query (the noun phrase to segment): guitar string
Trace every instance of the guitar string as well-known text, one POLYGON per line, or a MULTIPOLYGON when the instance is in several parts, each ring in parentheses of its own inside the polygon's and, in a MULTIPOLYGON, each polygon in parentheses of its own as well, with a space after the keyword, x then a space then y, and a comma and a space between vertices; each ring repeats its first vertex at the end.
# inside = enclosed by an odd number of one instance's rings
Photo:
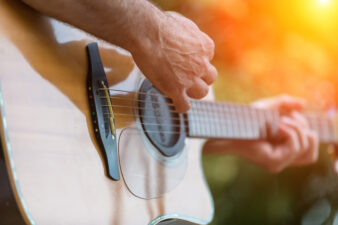
MULTIPOLYGON (((209 113, 214 113, 216 110, 225 112, 230 111, 239 111, 239 110, 243 111, 247 113, 257 112, 259 113, 263 112, 268 113, 275 113, 278 111, 274 110, 268 110, 264 109, 250 108, 249 106, 223 105, 223 108, 220 108, 215 105, 215 106, 210 105, 211 107, 204 105, 205 106, 200 105, 204 103, 204 102, 195 101, 192 106, 192 110, 206 111, 209 113)), ((132 99, 123 97, 119 97, 114 96, 109 98, 116 99, 133 102, 143 102, 152 103, 160 105, 168 105, 168 104, 164 102, 150 101, 146 100, 132 99)), ((143 109, 147 110, 166 111, 173 112, 179 114, 176 110, 162 110, 151 108, 147 108, 143 107, 143 109)), ((132 106, 129 107, 136 108, 138 107, 132 106)), ((105 107, 109 105, 101 105, 105 107)), ((105 96, 100 98, 105 99, 105 96)), ((114 104, 115 106, 119 106, 120 105, 114 104)), ((122 104, 121 107, 123 106, 122 104)))
MULTIPOLYGON (((218 120, 210 119, 201 117, 202 116, 209 116, 209 118, 210 118, 210 115, 203 115, 199 112, 190 111, 189 114, 195 116, 199 116, 199 118, 193 119, 192 118, 184 119, 183 120, 188 122, 190 121, 191 123, 196 122, 213 122, 220 123, 221 126, 224 121, 227 125, 229 124, 229 120, 233 119, 233 115, 235 115, 237 120, 239 121, 244 118, 244 121, 247 117, 247 115, 243 115, 246 113, 242 113, 235 112, 231 109, 230 112, 225 112, 228 114, 224 115, 219 115, 217 116, 221 116, 220 121, 218 120), (229 116, 231 118, 226 118, 225 116, 229 116)), ((273 115, 265 116, 263 114, 263 119, 265 122, 276 123, 279 119, 278 115, 273 115), (271 117, 269 118, 267 120, 267 117, 271 117)), ((119 116, 130 118, 134 118, 136 114, 117 113, 115 112, 116 115, 121 115, 119 116)), ((258 123, 247 120, 245 122, 244 128, 247 128, 253 125, 256 126, 257 124, 258 123)), ((140 116, 138 117, 149 118, 165 118, 162 116, 140 116)), ((312 122, 319 118, 312 118, 308 117, 309 122, 312 122)), ((176 120, 182 120, 178 117, 174 117, 171 119, 176 120)), ((322 123, 326 122, 324 121, 326 120, 320 120, 317 122, 322 123)), ((237 126, 242 123, 238 122, 236 122, 237 126)), ((131 108, 138 108, 136 107, 128 107, 131 108)), ((329 120, 327 120, 326 123, 329 123, 329 120)), ((108 113, 104 113, 108 115, 110 114, 108 113)), ((262 117, 262 115, 256 117, 262 117)), ((169 117, 165 117, 166 119, 169 117)))
MULTIPOLYGON (((126 106, 122 106, 114 104, 115 107, 131 108, 136 109, 141 109, 155 111, 168 111, 177 113, 176 111, 172 110, 162 110, 151 108, 140 107, 126 106)), ((219 121, 213 121, 215 120, 210 121, 210 119, 206 121, 202 121, 201 119, 193 120, 190 119, 191 123, 196 122, 200 122, 198 123, 205 122, 212 122, 217 123, 218 127, 220 125, 219 121)), ((136 115, 132 114, 115 113, 117 115, 119 115, 125 117, 133 117, 136 115)), ((131 101, 138 101, 134 99, 133 99, 117 97, 114 98, 116 98, 131 101)), ((221 110, 224 112, 227 111, 231 113, 232 114, 238 114, 238 112, 234 112, 234 110, 223 110, 225 109, 221 110)), ((202 115, 202 114, 198 112, 190 111, 190 114, 197 114, 198 116, 202 116, 202 115)), ((232 124, 228 121, 224 121, 221 125, 230 125, 232 124), (226 124, 223 123, 225 122, 226 124)), ((144 118, 146 117, 149 118, 160 118, 162 117, 148 116, 139 116, 144 118)), ((249 127, 245 126, 245 127, 241 125, 237 125, 237 127, 239 126, 239 129, 246 129, 249 127)), ((178 117, 176 116, 171 119, 175 120, 182 120, 178 117)), ((223 130, 225 128, 216 128, 219 130, 223 130)), ((157 102, 151 101, 154 103, 159 104, 159 102, 157 102)), ((190 120, 184 119, 184 121, 188 121, 190 120)), ((107 107, 109 105, 102 105, 107 107)), ((211 116, 209 115, 203 115, 204 116, 211 116)), ((107 115, 110 113, 106 113, 107 115)), ((225 119, 221 119, 222 121, 225 119)), ((205 110, 204 108, 201 109, 205 110)), ((210 113, 210 110, 208 110, 209 112, 210 113)), ((212 110, 211 112, 214 113, 212 110)))
MULTIPOLYGON (((195 103, 200 104, 198 103, 204 104, 202 103, 211 104, 208 106, 215 107, 219 106, 232 107, 238 107, 239 109, 243 107, 243 109, 261 111, 272 111, 274 110, 265 109, 250 107, 250 105, 241 103, 237 103, 229 102, 226 103, 222 102, 218 102, 207 100, 200 101, 198 100, 194 100, 190 99, 191 103, 195 103)), ((122 90, 118 89, 110 88, 107 89, 118 92, 123 92, 137 94, 146 95, 159 96, 165 99, 167 99, 171 100, 171 99, 161 94, 156 94, 144 92, 139 92, 122 90)), ((324 113, 320 113, 322 114, 314 114, 316 115, 310 114, 306 114, 309 116, 319 116, 323 117, 328 116, 324 113)), ((150 101, 150 103, 166 104, 175 105, 172 103, 163 103, 150 101)), ((125 98, 127 101, 127 99, 131 101, 139 101, 133 99, 125 98)), ((105 90, 102 88, 98 88, 98 90, 105 90)), ((117 96, 111 96, 111 98, 115 98, 117 96)), ((203 110, 207 110, 209 109, 200 108, 203 110)), ((177 111, 173 110, 171 111, 178 113, 177 111)), ((121 99, 123 98, 118 97, 121 99)))
MULTIPOLYGON (((119 89, 109 88, 107 89, 116 92, 120 92, 136 94, 141 95, 148 95, 152 96, 161 97, 167 100, 171 101, 171 98, 165 96, 161 94, 157 94, 144 92, 136 91, 128 91, 119 89)), ((189 101, 193 102, 197 102, 210 103, 214 105, 219 105, 223 106, 230 105, 241 107, 241 106, 248 107, 248 105, 247 104, 239 103, 228 102, 226 103, 222 102, 218 102, 207 100, 200 101, 198 100, 192 100, 192 99, 189 101)), ((98 90, 104 90, 103 88, 99 88, 98 90)), ((172 103, 170 103, 170 105, 175 105, 172 103)), ((111 95, 111 97, 115 97, 113 96, 111 95)))
MULTIPOLYGON (((139 124, 153 126, 160 126, 179 128, 181 127, 185 129, 189 128, 190 127, 184 124, 183 125, 177 124, 164 123, 163 125, 163 123, 159 124, 160 123, 145 123, 141 122, 137 124, 139 124)), ((117 121, 116 124, 130 124, 136 121, 117 121)), ((220 124, 223 125, 233 125, 230 123, 226 123, 228 124, 220 124)), ((220 125, 218 122, 217 125, 220 125)), ((259 128, 261 127, 257 127, 255 128, 259 128)))
MULTIPOLYGON (((229 132, 225 133, 214 132, 212 133, 197 133, 196 135, 196 132, 191 134, 189 132, 189 135, 195 136, 199 136, 207 138, 223 138, 238 139, 245 138, 243 139, 248 139, 255 138, 253 139, 261 138, 265 139, 264 138, 268 137, 268 134, 266 132, 266 126, 265 128, 265 132, 262 133, 260 130, 256 130, 256 132, 247 134, 249 133, 239 131, 235 131, 233 130, 229 132)), ((163 133, 174 134, 181 134, 181 132, 179 131, 172 131, 164 130, 160 131, 150 130, 146 130, 145 133, 152 133, 159 134, 163 133)), ((336 139, 334 135, 330 135, 329 133, 329 136, 324 135, 320 132, 319 135, 320 140, 324 140, 330 142, 336 142, 336 139)), ((118 123, 124 123, 124 122, 117 122, 118 123)), ((131 128, 136 128, 134 127, 128 127, 131 128)), ((131 123, 129 122, 125 122, 126 123, 131 123)), ((136 132, 139 133, 139 132, 140 131, 136 132)))
MULTIPOLYGON (((211 121, 206 125, 205 123, 201 124, 201 122, 205 122, 206 121, 198 120, 191 120, 191 126, 199 126, 200 128, 209 129, 209 130, 213 128, 219 131, 224 132, 230 133, 243 132, 243 130, 251 129, 255 129, 255 131, 262 128, 261 125, 266 126, 267 123, 272 124, 271 126, 275 126, 276 127, 278 123, 278 121, 271 119, 273 120, 267 121, 269 120, 261 120, 259 124, 255 123, 250 123, 248 120, 245 125, 239 122, 233 122, 228 120, 216 121, 215 120, 211 121), (193 122, 197 122, 197 124, 192 124, 193 122), (231 130, 233 131, 229 131, 229 127, 231 130)), ((327 137, 331 140, 334 140, 334 132, 328 132, 327 131, 328 135, 320 131, 318 135, 327 137)), ((161 125, 175 127, 180 127, 181 125, 172 125, 164 123, 154 123, 156 124, 152 123, 151 124, 147 123, 141 123, 139 124, 150 125, 161 125)), ((320 126, 313 126, 312 128, 318 131, 322 130, 323 129, 323 125, 318 125, 320 126)), ((125 114, 123 115, 128 117, 126 118, 135 118, 133 114, 125 114)), ((130 124, 130 122, 126 121, 119 121, 116 123, 126 123, 130 124)), ((187 125, 184 124, 183 127, 184 129, 189 128, 189 124, 187 125)), ((325 128, 329 130, 330 130, 330 127, 325 128)), ((152 131, 155 132, 160 133, 157 131, 152 131)), ((266 129, 266 127, 262 127, 265 129, 266 129)), ((223 136, 226 135, 225 133, 223 136)), ((237 120, 240 121, 240 119, 237 120)))
MULTIPOLYGON (((267 123, 263 121, 263 123, 259 124, 254 124, 254 127, 251 123, 249 124, 244 124, 240 123, 240 119, 236 122, 231 122, 234 120, 228 120, 230 119, 224 120, 222 119, 221 121, 217 120, 206 120, 204 121, 200 119, 194 120, 191 119, 187 121, 190 122, 191 127, 197 126, 201 128, 209 130, 209 133, 215 135, 219 137, 226 136, 234 136, 235 134, 238 136, 242 136, 248 133, 244 131, 249 130, 255 130, 252 132, 258 132, 256 131, 261 129, 262 124, 267 123), (206 124, 201 122, 208 122, 206 126, 206 124), (241 135, 239 134, 237 133, 241 133, 241 135)), ((115 113, 115 114, 129 118, 134 118, 135 114, 129 114, 115 113)), ((173 127, 179 127, 182 125, 173 125, 166 123, 165 124, 161 123, 163 125, 169 129, 173 127)), ((141 123, 141 124, 148 125, 154 125, 152 126, 160 125, 160 123, 141 123)), ((152 118, 160 118, 162 117, 150 116, 145 116, 143 117, 152 118)), ((187 126, 184 123, 183 128, 185 129, 189 127, 189 123, 187 126)), ((178 118, 173 118, 174 120, 178 120, 178 118)), ((246 136, 252 136, 251 132, 250 134, 246 136)), ((124 122, 129 124, 131 123, 129 122, 124 122)), ((198 132, 201 133, 200 129, 198 132)), ((155 132, 157 131, 153 131, 153 133, 155 132)), ((196 134, 196 129, 195 132, 196 134)))
MULTIPOLYGON (((230 119, 225 120, 221 119, 221 124, 219 120, 208 120, 204 121, 200 119, 195 120, 189 119, 191 120, 184 120, 192 123, 197 122, 201 125, 201 122, 209 122, 207 126, 203 125, 202 126, 210 130, 210 121, 214 127, 214 124, 218 126, 216 130, 218 131, 218 132, 217 136, 223 136, 225 135, 219 134, 219 131, 229 133, 229 129, 230 128, 225 128, 225 126, 235 126, 235 125, 241 130, 248 129, 248 126, 252 126, 251 123, 248 125, 249 124, 244 125, 237 123, 239 122, 233 123, 232 124, 230 119)), ((135 114, 130 114, 116 113, 115 111, 115 115, 118 115, 129 118, 134 118, 135 114)), ((182 125, 177 125, 165 124, 161 124, 164 125, 168 127, 179 127, 182 125)), ((162 118, 164 117, 148 116, 143 116, 143 118, 147 117, 148 118, 162 118)), ((149 125, 160 125, 160 123, 156 124, 152 123, 153 124, 146 123, 142 123, 140 124, 149 125)), ((239 132, 234 128, 233 127, 230 133, 234 133, 239 132)), ((174 120, 180 120, 180 118, 175 117, 177 118, 171 118, 174 120)), ((187 124, 187 127, 184 123, 183 127, 185 130, 188 126, 187 124)), ((138 108, 136 107, 126 106, 129 108, 138 108)), ((231 114, 237 113, 231 110, 231 114)), ((198 115, 202 115, 200 113, 196 112, 198 115)), ((250 128, 252 129, 257 129, 258 128, 254 127, 256 128, 250 128)), ((109 112, 105 114, 109 115, 109 112)), ((213 130, 212 133, 216 133, 213 130)), ((129 123, 131 122, 127 122, 125 123, 129 123)), ((190 113, 191 115, 191 110, 190 113)))
MULTIPOLYGON (((170 120, 174 120, 179 121, 183 120, 185 122, 192 122, 196 121, 201 122, 216 122, 218 123, 222 121, 220 120, 227 121, 234 121, 234 119, 234 118, 223 118, 219 120, 199 117, 202 119, 196 118, 195 119, 189 118, 191 119, 175 117, 159 116, 140 115, 136 116, 136 114, 130 113, 116 113, 115 111, 114 115, 118 115, 123 117, 132 118, 138 117, 143 118, 161 119, 170 120)), ((248 120, 244 122, 248 124, 255 124, 256 122, 248 120)), ((235 116, 239 119, 235 119, 236 120, 240 121, 242 118, 239 117, 242 117, 237 115, 235 116)), ((111 115, 108 113, 102 113, 105 115, 111 115)), ((244 116, 243 116, 243 118, 247 118, 244 116)))
MULTIPOLYGON (((214 125, 218 125, 219 126, 222 125, 221 129, 219 129, 221 127, 218 127, 218 131, 219 130, 222 130, 222 134, 221 134, 218 132, 209 132, 213 134, 205 135, 205 134, 202 136, 210 136, 215 135, 219 137, 224 136, 224 137, 233 136, 236 134, 238 135, 236 136, 242 136, 247 132, 245 132, 238 130, 231 129, 231 131, 230 132, 228 128, 226 131, 226 133, 224 133, 225 129, 225 126, 231 125, 233 126, 234 124, 229 120, 227 121, 223 121, 221 125, 219 122, 220 121, 212 121, 213 126, 214 125), (242 135, 236 133, 240 132, 242 135)), ((156 123, 146 123, 138 122, 138 124, 148 125, 152 126, 163 125, 169 127, 176 127, 178 128, 182 126, 185 130, 189 127, 187 124, 187 127, 184 123, 183 125, 176 124, 160 123, 162 124, 156 123)), ((152 133, 163 133, 161 132, 168 133, 181 133, 179 132, 175 132, 166 130, 158 131, 147 130, 146 132, 150 131, 152 133)), ((136 121, 118 121, 115 123, 120 124, 118 123, 130 124, 136 121)), ((254 128, 256 129, 254 130, 259 131, 260 130, 260 126, 254 128)), ((204 128, 208 128, 204 125, 203 124, 204 128)), ((212 124, 208 123, 209 126, 212 124)), ((243 127, 240 126, 240 128, 244 128, 243 127)), ((245 128, 246 130, 247 128, 247 127, 245 128)), ((130 118, 132 117, 127 117, 130 118)), ((248 135, 251 136, 253 135, 248 135)))
MULTIPOLYGON (((109 88, 107 89, 116 92, 121 92, 134 94, 143 95, 148 95, 152 96, 161 97, 164 99, 171 101, 171 98, 165 96, 161 94, 157 94, 144 92, 136 91, 129 91, 117 89, 109 88)), ((242 106, 247 107, 248 105, 241 103, 233 103, 229 102, 227 103, 217 102, 206 100, 201 101, 204 103, 211 103, 214 105, 222 105, 220 106, 231 105, 240 107, 242 106)), ((164 104, 172 106, 174 106, 174 104, 172 103, 164 103, 164 104)), ((190 101, 193 102, 202 102, 200 101, 191 99, 190 101)), ((148 101, 146 102, 155 103, 161 103, 159 102, 148 101)), ((98 88, 98 90, 104 91, 104 88, 98 88)), ((99 96, 102 98, 107 98, 104 96, 99 96)), ((110 96, 114 98, 116 97, 112 95, 111 95, 110 96)), ((109 93, 111 94, 111 92, 109 93)))
MULTIPOLYGON (((192 106, 192 110, 189 111, 189 113, 193 113, 199 116, 204 113, 205 114, 206 113, 201 111, 208 111, 206 112, 210 114, 204 116, 213 116, 210 113, 217 116, 225 116, 222 114, 227 113, 227 115, 232 114, 236 114, 237 117, 239 113, 244 115, 246 119, 247 114, 252 115, 254 112, 255 116, 260 117, 256 114, 264 114, 263 115, 263 117, 273 117, 277 115, 278 116, 279 115, 278 111, 274 110, 267 110, 263 109, 249 108, 249 106, 245 107, 235 107, 224 105, 222 105, 227 107, 221 108, 218 107, 205 109, 208 106, 202 107, 198 107, 194 106, 192 106), (200 112, 196 111, 193 110, 199 109, 200 112), (271 114, 267 116, 265 114, 271 114)), ((152 111, 160 111, 173 112, 178 114, 178 112, 174 110, 162 110, 151 108, 142 107, 128 106, 114 104, 113 106, 123 108, 127 108, 140 109, 152 111)), ((307 114, 304 116, 308 116, 308 120, 312 120, 317 119, 321 116, 325 119, 329 120, 331 119, 324 114, 320 115, 320 114, 315 115, 307 114), (311 117, 317 117, 315 118, 309 118, 311 117)), ((319 122, 317 123, 323 123, 326 121, 322 119, 317 121, 319 122)), ((140 101, 138 100, 130 99, 126 99, 124 100, 133 101, 140 101)), ((102 106, 106 107, 109 105, 103 105, 102 106)), ((174 117, 178 118, 177 116, 174 117)), ((154 102, 157 103, 159 102, 154 102)))
MULTIPOLYGON (((187 134, 189 135, 197 137, 206 138, 213 138, 232 139, 250 139, 254 137, 252 136, 255 136, 255 138, 253 139, 264 138, 264 136, 260 136, 260 133, 257 137, 257 135, 251 135, 244 136, 243 132, 242 134, 228 133, 230 134, 199 134, 201 135, 193 134, 187 134)), ((181 134, 181 132, 171 131, 160 131, 162 132, 156 131, 151 130, 149 131, 147 130, 142 132, 147 133, 160 134, 164 133, 165 134, 181 134)), ((135 133, 140 133, 140 131, 135 131, 135 133)), ((130 128, 134 128, 136 129, 138 128, 132 127, 130 128)))
MULTIPOLYGON (((207 101, 203 101, 203 103, 212 103, 212 105, 210 104, 208 105, 213 107, 217 107, 212 109, 215 110, 219 110, 219 107, 216 106, 218 106, 233 107, 232 111, 230 108, 230 113, 235 113, 237 107, 237 110, 242 110, 247 111, 243 113, 248 113, 250 114, 253 110, 258 111, 265 111, 265 113, 269 112, 269 110, 265 110, 259 109, 249 108, 249 106, 243 104, 233 103, 224 103, 207 101)), ((111 90, 115 92, 121 92, 145 95, 158 96, 159 96, 165 99, 170 99, 160 94, 147 93, 143 92, 138 92, 128 91, 116 89, 109 88, 109 90, 111 90)), ((120 99, 125 100, 134 101, 138 101, 149 102, 157 104, 162 104, 169 105, 174 106, 172 105, 174 104, 165 102, 166 103, 161 103, 157 101, 142 100, 138 100, 127 98, 118 97, 114 96, 110 96, 110 98, 120 99)), ((202 107, 196 107, 194 108, 199 108, 204 111, 212 112, 213 113, 214 112, 207 108, 206 109, 207 106, 202 107)), ((192 100, 191 101, 192 103, 196 103, 199 105, 200 102, 192 100)), ((144 110, 155 110, 152 108, 145 108, 143 107, 144 110)), ((174 110, 162 110, 164 111, 168 111, 178 113, 174 110)), ((320 124, 325 121, 319 120, 318 121, 319 126, 320 124)), ((222 113, 223 113, 228 110, 221 109, 222 113)), ((196 113, 200 116, 202 115, 201 114, 197 112, 196 113)), ((120 106, 119 105, 115 105, 115 107, 119 107, 120 106)), ((157 111, 163 111, 158 109, 157 109, 157 111)), ((202 121, 198 120, 196 121, 200 122, 202 121)), ((132 108, 137 108, 135 107, 129 107, 132 108)), ((102 97, 100 98, 104 98, 106 97, 102 97)), ((124 107, 122 105, 120 107, 124 107)), ((205 116, 209 116, 211 115, 207 115, 205 116)), ((104 89, 99 89, 102 90, 104 89)))
MULTIPOLYGON (((164 112, 170 112, 178 114, 181 114, 176 111, 176 110, 159 109, 157 108, 148 107, 130 106, 114 104, 111 104, 112 107, 121 108, 140 109, 149 111, 164 112)), ((203 109, 198 111, 207 111, 211 113, 215 113, 215 110, 218 108, 214 108, 204 109, 204 107, 199 108, 194 105, 191 108, 190 112, 193 110, 199 109, 203 109)), ((228 106, 228 110, 227 108, 219 109, 225 111, 246 110, 245 108, 232 108, 231 110, 228 106)), ((247 114, 255 110, 259 113, 264 112, 264 110, 251 108, 248 108, 247 114), (249 111, 250 110, 252 111, 249 111)), ((104 105, 103 103, 102 107, 108 107, 111 105, 104 105)), ((273 113, 272 109, 270 112, 273 113)), ((135 101, 137 101, 136 99, 135 101)), ((265 111, 267 111, 266 109, 265 111)))
MULTIPOLYGON (((216 105, 203 106, 201 105, 207 101, 194 101, 194 105, 192 105, 191 109, 188 113, 195 112, 193 113, 200 114, 207 113, 219 116, 223 116, 224 113, 234 113, 237 115, 238 113, 247 114, 263 114, 264 118, 268 113, 268 117, 272 117, 276 114, 279 115, 277 110, 262 109, 256 108, 251 108, 247 105, 236 105, 238 104, 227 105, 227 103, 221 103, 222 108, 216 106, 216 105)), ((323 113, 319 114, 310 114, 305 114, 308 120, 318 120, 317 124, 326 123, 325 119, 327 120, 331 120, 333 119, 323 113)), ((145 110, 156 111, 164 111, 171 112, 179 114, 176 110, 161 110, 152 108, 140 107, 145 110)), ((143 100, 117 97, 110 97, 122 100, 134 102, 139 102, 143 100)), ((132 108, 137 109, 138 107, 132 106, 128 106, 113 104, 117 107, 128 107, 132 108)), ((165 103, 155 102, 151 101, 152 103, 159 104, 167 104, 165 103)), ((148 102, 147 100, 142 102, 148 102)), ((107 105, 101 105, 106 107, 107 105)), ((205 116, 210 116, 209 114, 205 116)), ((212 103, 214 102, 209 102, 212 103)))

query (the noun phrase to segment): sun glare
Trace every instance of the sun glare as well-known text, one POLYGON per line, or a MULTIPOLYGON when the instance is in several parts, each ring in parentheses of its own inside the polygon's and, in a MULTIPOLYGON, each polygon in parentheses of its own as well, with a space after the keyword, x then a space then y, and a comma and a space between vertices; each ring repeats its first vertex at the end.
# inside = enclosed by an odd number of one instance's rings
POLYGON ((330 0, 318 0, 320 5, 327 5, 328 4, 330 0))

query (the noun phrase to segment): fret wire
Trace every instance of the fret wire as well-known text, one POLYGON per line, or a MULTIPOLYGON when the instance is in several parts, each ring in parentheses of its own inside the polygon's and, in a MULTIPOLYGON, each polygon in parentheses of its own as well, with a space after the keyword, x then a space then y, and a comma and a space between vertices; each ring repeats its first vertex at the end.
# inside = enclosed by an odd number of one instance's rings
POLYGON ((247 125, 252 129, 250 129, 252 133, 252 135, 251 133, 252 137, 258 138, 260 137, 256 134, 258 133, 257 130, 259 129, 257 125, 257 119, 254 114, 254 111, 249 109, 246 109, 246 112, 247 110, 249 120, 252 120, 253 122, 254 123, 247 125))
MULTIPOLYGON (((208 103, 204 104, 204 109, 205 109, 204 113, 206 117, 207 118, 211 118, 209 114, 208 113, 209 109, 208 111, 209 105, 211 103, 208 103)), ((212 124, 208 123, 207 129, 208 133, 212 136, 214 136, 214 131, 210 125, 212 124)))
MULTIPOLYGON (((232 135, 232 126, 226 126, 225 129, 227 134, 231 139, 232 135)), ((221 115, 225 112, 223 111, 227 109, 227 105, 224 105, 223 107, 219 105, 221 111, 221 115)), ((222 118, 224 118, 223 115, 222 118)), ((231 121, 231 118, 230 119, 231 121)))
MULTIPOLYGON (((199 121, 197 124, 197 136, 201 136, 201 135, 202 131, 201 133, 202 129, 201 124, 199 121)), ((196 108, 195 109, 195 113, 197 112, 196 109, 197 107, 198 109, 197 104, 198 106, 198 102, 194 102, 194 104, 196 108)), ((197 114, 194 115, 198 116, 197 115, 197 114)))
POLYGON ((193 111, 195 110, 193 106, 194 106, 194 102, 191 102, 191 112, 188 111, 187 116, 188 114, 188 123, 190 126, 191 127, 190 130, 189 129, 191 135, 193 134, 198 135, 196 134, 197 128, 197 124, 196 124, 192 122, 194 119, 194 115, 193 111))
MULTIPOLYGON (((203 132, 204 134, 205 128, 205 123, 203 123, 201 115, 199 118, 201 118, 200 122, 199 120, 199 126, 200 130, 199 131, 199 135, 202 136, 203 132)), ((201 104, 202 105, 200 102, 196 102, 197 109, 198 108, 202 110, 198 111, 197 112, 196 110, 197 114, 199 113, 203 113, 203 111, 204 113, 203 108, 201 108, 201 104)))
POLYGON ((259 126, 260 128, 259 123, 259 119, 257 113, 256 115, 256 110, 249 110, 251 115, 252 120, 254 121, 253 125, 254 129, 254 136, 258 138, 260 137, 259 126))
POLYGON ((238 117, 233 119, 238 121, 238 123, 236 125, 236 136, 242 137, 243 133, 242 135, 241 128, 242 118, 240 117, 242 117, 241 113, 240 109, 241 111, 241 107, 234 107, 233 109, 235 113, 234 115, 238 115, 238 117))
MULTIPOLYGON (((313 120, 311 120, 312 125, 311 125, 317 132, 320 138, 324 140, 335 140, 336 142, 335 132, 331 132, 334 131, 333 122, 334 121, 324 120, 319 120, 321 119, 317 117, 313 120), (317 123, 312 121, 317 120, 317 123)), ((236 105, 240 107, 244 105, 242 105, 229 103, 223 104, 225 103, 215 103, 216 106, 220 106, 224 108, 228 108, 232 106, 236 105)), ((273 119, 269 121, 273 125, 271 129, 275 132, 277 128, 276 126, 277 122, 278 122, 276 118, 273 119)), ((237 133, 234 126, 231 126, 233 133, 234 134, 238 134, 237 133)), ((266 114, 270 114, 266 112, 268 111, 261 111, 264 113, 259 113, 259 115, 266 114)), ((259 124, 258 128, 262 127, 266 127, 264 125, 260 124, 259 124)), ((272 113, 273 116, 276 116, 276 114, 272 113)), ((213 128, 209 126, 208 128, 214 129, 213 128)), ((126 97, 125 100, 129 100, 126 97)), ((129 99, 134 101, 136 101, 133 99, 129 99)), ((254 124, 248 124, 252 126, 254 124)), ((244 108, 239 108, 242 109, 246 109, 244 108)), ((118 91, 120 90, 115 90, 118 91)), ((208 107, 211 108, 213 107, 208 107)), ((232 110, 235 111, 237 110, 232 110)), ((238 127, 240 126, 235 126, 238 127)), ((262 132, 265 133, 267 132, 262 132)))
MULTIPOLYGON (((201 134, 203 133, 216 134, 221 133, 228 136, 237 136, 234 134, 238 134, 237 128, 243 129, 243 126, 246 129, 250 126, 254 127, 254 136, 257 136, 257 131, 259 136, 266 136, 266 128, 265 124, 268 120, 272 126, 272 130, 275 132, 277 128, 279 117, 277 113, 266 110, 255 109, 245 105, 239 105, 228 103, 224 104, 211 104, 202 102, 199 104, 195 104, 198 106, 194 108, 193 113, 189 117, 195 119, 200 113, 194 114, 197 108, 202 107, 203 111, 207 109, 208 111, 202 113, 203 115, 201 119, 198 124, 202 130, 198 132, 201 134), (242 120, 240 124, 234 124, 233 121, 230 124, 232 125, 226 127, 220 126, 224 122, 220 123, 209 123, 208 126, 205 125, 209 132, 203 132, 203 126, 202 122, 210 122, 211 118, 219 118, 219 121, 227 120, 233 120, 237 121, 240 117, 242 120), (248 118, 252 118, 253 123, 248 123, 246 117, 241 112, 238 118, 233 118, 238 110, 238 109, 246 111, 250 113, 248 118), (228 127, 232 130, 231 135, 227 134, 226 128, 228 127), (253 115, 257 115, 258 119, 253 115), (204 103, 208 105, 205 107, 204 103), (220 111, 224 113, 220 113, 220 111), (256 111, 249 111, 254 110, 256 111)), ((333 121, 327 118, 322 119, 315 115, 314 118, 309 117, 307 118, 312 129, 316 130, 320 138, 320 139, 328 141, 335 141, 335 133, 333 125, 333 121)), ((196 124, 194 121, 190 124, 196 124)))
MULTIPOLYGON (((223 123, 223 117, 221 115, 220 106, 218 105, 216 105, 216 111, 219 116, 220 120, 220 123, 223 123)), ((219 123, 217 127, 218 131, 218 136, 221 136, 222 133, 225 133, 226 135, 225 128, 223 131, 223 126, 219 126, 221 125, 219 123)))
POLYGON ((211 134, 207 131, 209 120, 205 114, 206 113, 204 109, 204 107, 206 104, 207 103, 203 104, 200 104, 202 103, 198 102, 198 105, 201 110, 199 111, 197 111, 199 115, 199 118, 201 118, 201 122, 200 120, 201 126, 201 133, 199 134, 205 134, 209 135, 211 134))
POLYGON ((258 111, 257 111, 259 116, 259 120, 260 134, 261 136, 260 137, 264 139, 267 138, 267 134, 266 121, 263 114, 258 111))
MULTIPOLYGON (((229 127, 230 132, 230 136, 232 139, 235 135, 235 131, 236 133, 235 128, 235 126, 231 125, 229 127)), ((229 114, 232 114, 233 112, 229 106, 230 105, 226 105, 226 108, 223 108, 228 110, 232 112, 229 114)), ((232 118, 231 119, 232 121, 232 118)))
POLYGON ((244 128, 242 132, 242 125, 244 119, 245 121, 245 112, 243 108, 241 107, 234 107, 234 109, 235 111, 238 116, 236 119, 238 120, 237 128, 237 132, 238 132, 237 136, 243 137, 244 136, 248 136, 248 131, 249 130, 245 129, 244 128))
MULTIPOLYGON (((182 126, 178 124, 164 123, 141 123, 140 121, 140 124, 149 125, 153 126, 160 125, 175 127, 178 127, 182 126)), ((232 124, 232 122, 230 121, 224 121, 224 123, 220 123, 216 121, 211 121, 211 124, 214 126, 221 124, 223 125, 232 124)), ((129 124, 134 122, 136 121, 116 121, 117 125, 119 123, 127 123, 129 124)), ((187 125, 183 125, 184 127, 187 125)))
POLYGON ((244 113, 244 115, 243 115, 245 123, 244 123, 246 127, 247 133, 246 131, 246 135, 247 137, 254 136, 255 130, 254 122, 256 121, 252 120, 251 114, 251 110, 248 110, 248 108, 242 108, 242 110, 244 113), (254 123, 247 124, 246 122, 248 121, 252 121, 254 123))

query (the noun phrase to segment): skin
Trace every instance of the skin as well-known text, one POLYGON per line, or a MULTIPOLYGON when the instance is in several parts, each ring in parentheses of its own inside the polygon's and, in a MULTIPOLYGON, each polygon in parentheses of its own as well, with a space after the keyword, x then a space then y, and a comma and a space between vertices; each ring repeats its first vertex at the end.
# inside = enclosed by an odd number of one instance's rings
POLYGON ((273 173, 277 173, 290 166, 298 166, 310 164, 316 162, 318 157, 318 138, 316 133, 309 128, 309 124, 299 112, 305 105, 304 101, 301 99, 285 95, 272 98, 263 99, 253 103, 252 106, 257 108, 274 109, 279 111, 283 115, 278 126, 278 131, 279 137, 276 141, 270 130, 270 138, 266 140, 253 141, 233 140, 209 140, 206 144, 205 149, 210 153, 222 153, 238 155, 252 162, 273 173))
MULTIPOLYGON (((171 98, 178 112, 186 112, 190 107, 189 98, 201 99, 208 94, 208 86, 214 82, 217 76, 216 68, 210 63, 214 54, 214 42, 204 33, 200 30, 194 22, 176 13, 162 11, 146 0, 99 0, 95 1, 87 0, 50 0, 47 5, 45 0, 22 0, 28 5, 43 13, 75 26, 111 43, 119 46, 129 51, 132 55, 136 64, 147 78, 166 95, 171 98)), ((239 155, 251 161, 272 172, 278 172, 288 166, 297 165, 302 165, 315 162, 318 156, 318 139, 315 133, 310 130, 307 122, 298 111, 304 107, 304 101, 288 96, 282 96, 263 100, 253 103, 253 107, 277 109, 284 114, 278 128, 282 141, 277 142, 271 139, 259 141, 209 140, 205 146, 205 152, 235 154, 239 155)))

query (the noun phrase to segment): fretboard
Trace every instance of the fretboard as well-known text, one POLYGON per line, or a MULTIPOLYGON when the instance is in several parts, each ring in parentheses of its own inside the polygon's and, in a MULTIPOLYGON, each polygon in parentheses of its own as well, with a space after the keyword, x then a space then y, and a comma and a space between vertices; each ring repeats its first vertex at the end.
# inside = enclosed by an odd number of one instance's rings
MULTIPOLYGON (((224 103, 200 101, 191 101, 191 109, 187 114, 188 130, 188 134, 190 137, 213 138, 240 139, 246 139, 250 140, 257 139, 267 139, 267 124, 269 124, 270 133, 277 133, 277 129, 281 116, 278 111, 254 108, 247 105, 228 103, 224 103)), ((306 114, 305 116, 309 123, 311 128, 317 132, 321 142, 326 143, 332 143, 337 142, 335 127, 332 118, 324 114, 306 114)))

